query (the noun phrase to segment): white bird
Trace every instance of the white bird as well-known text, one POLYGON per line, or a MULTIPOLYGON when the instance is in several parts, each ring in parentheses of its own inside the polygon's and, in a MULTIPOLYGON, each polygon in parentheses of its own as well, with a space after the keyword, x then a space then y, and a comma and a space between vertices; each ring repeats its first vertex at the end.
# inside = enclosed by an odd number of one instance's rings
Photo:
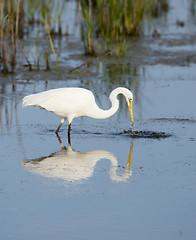
POLYGON ((111 116, 118 110, 119 106, 119 101, 116 97, 120 94, 123 94, 125 98, 128 105, 131 121, 133 125, 133 114, 132 105, 133 95, 131 91, 126 88, 122 87, 118 87, 112 91, 109 97, 112 105, 110 109, 106 110, 100 109, 95 102, 95 98, 92 92, 86 89, 82 88, 63 88, 53 89, 39 93, 35 94, 29 95, 23 98, 23 107, 30 106, 38 107, 39 108, 44 109, 53 113, 62 118, 62 119, 56 131, 56 135, 66 118, 68 120, 69 125, 68 128, 68 137, 70 140, 70 134, 71 124, 74 118, 85 116, 98 119, 103 119, 107 118, 111 116))

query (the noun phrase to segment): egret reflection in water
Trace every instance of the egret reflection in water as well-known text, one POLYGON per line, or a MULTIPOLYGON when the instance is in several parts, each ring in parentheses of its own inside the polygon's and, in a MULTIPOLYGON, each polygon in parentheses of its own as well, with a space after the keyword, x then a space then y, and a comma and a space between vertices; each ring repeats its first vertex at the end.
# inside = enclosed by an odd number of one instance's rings
POLYGON ((127 181, 132 174, 131 165, 132 160, 133 144, 131 147, 126 168, 122 169, 124 170, 122 174, 117 173, 119 167, 117 158, 111 152, 104 150, 94 150, 87 152, 82 152, 74 151, 69 144, 68 148, 64 147, 59 151, 45 157, 42 157, 30 160, 23 160, 22 163, 23 166, 27 171, 32 172, 45 177, 70 182, 75 182, 79 183, 83 180, 87 180, 93 175, 96 164, 100 159, 108 159, 111 163, 109 173, 110 179, 116 182, 127 181))

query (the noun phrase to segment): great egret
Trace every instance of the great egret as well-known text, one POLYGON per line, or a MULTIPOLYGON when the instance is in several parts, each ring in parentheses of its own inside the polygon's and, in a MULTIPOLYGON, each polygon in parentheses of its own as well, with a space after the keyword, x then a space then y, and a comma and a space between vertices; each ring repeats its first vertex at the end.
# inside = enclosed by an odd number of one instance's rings
POLYGON ((127 102, 130 114, 131 121, 133 125, 133 116, 132 103, 133 95, 131 91, 126 88, 122 87, 118 87, 112 91, 109 97, 112 105, 110 109, 106 110, 100 109, 95 102, 95 98, 92 92, 86 89, 82 88, 63 88, 53 89, 39 93, 35 94, 29 95, 23 98, 23 107, 32 106, 47 110, 53 113, 62 118, 62 119, 56 131, 57 135, 59 130, 66 118, 68 119, 69 126, 68 127, 68 137, 70 140, 70 134, 71 124, 74 118, 82 116, 86 116, 98 119, 103 119, 107 118, 111 116, 118 110, 119 106, 119 101, 116 97, 120 94, 123 94, 127 102))

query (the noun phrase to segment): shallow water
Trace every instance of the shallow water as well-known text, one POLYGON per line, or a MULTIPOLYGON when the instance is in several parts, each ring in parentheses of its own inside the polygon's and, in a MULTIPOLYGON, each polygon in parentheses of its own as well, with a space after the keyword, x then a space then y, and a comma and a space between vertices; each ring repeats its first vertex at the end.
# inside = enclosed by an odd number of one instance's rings
MULTIPOLYGON (((195 206, 196 196, 196 150, 195 146, 196 136, 196 111, 195 107, 196 97, 196 67, 193 57, 188 65, 185 58, 168 64, 164 57, 165 45, 159 45, 160 40, 153 39, 150 46, 148 37, 134 43, 139 48, 131 48, 125 59, 118 59, 108 58, 96 63, 89 68, 85 68, 76 73, 71 74, 67 71, 85 62, 86 58, 82 57, 82 48, 78 46, 78 51, 69 50, 69 39, 62 38, 62 42, 67 42, 63 49, 68 52, 67 59, 62 58, 59 72, 55 70, 47 72, 41 70, 33 72, 17 70, 15 75, 1 76, 0 113, 0 204, 0 239, 101 239, 185 239, 191 240, 196 238, 196 210, 195 206), (134 113, 134 127, 131 126, 126 102, 120 97, 120 108, 116 114, 109 119, 101 120, 91 119, 86 117, 75 119, 72 124, 71 137, 71 148, 67 141, 67 124, 63 124, 58 138, 54 133, 61 119, 48 112, 33 108, 22 108, 22 97, 28 94, 52 88, 75 86, 88 88, 94 92, 98 105, 106 110, 110 105, 108 98, 110 91, 119 85, 126 86, 132 90, 134 95, 133 109, 134 113), (169 134, 167 138, 145 138, 147 133, 169 134), (132 138, 131 133, 137 133, 140 137, 132 138), (133 60, 131 52, 138 57, 133 60), (159 52, 153 52, 159 46, 159 52), (153 50, 150 55, 149 49, 153 50)), ((167 59, 171 58, 172 54, 176 52, 181 56, 181 51, 170 49, 167 59)), ((179 28, 172 25, 178 39, 179 28)), ((182 51, 189 55, 189 51, 184 49, 186 44, 182 44, 182 51)), ((174 18, 169 14, 168 19, 174 23, 174 18)), ((180 30, 183 35, 186 29, 180 30)), ((170 36, 162 36, 170 40, 170 36)))

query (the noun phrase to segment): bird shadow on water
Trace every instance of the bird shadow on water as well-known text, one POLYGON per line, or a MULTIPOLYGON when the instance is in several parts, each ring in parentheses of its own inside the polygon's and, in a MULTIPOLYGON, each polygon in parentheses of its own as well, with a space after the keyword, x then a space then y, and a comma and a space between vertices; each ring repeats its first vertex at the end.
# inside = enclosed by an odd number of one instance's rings
POLYGON ((132 174, 132 164, 133 144, 131 145, 128 159, 126 167, 123 167, 123 172, 119 174, 120 167, 117 160, 116 156, 112 153, 108 151, 104 150, 92 150, 88 152, 82 152, 73 150, 69 143, 67 148, 63 144, 58 134, 57 136, 58 140, 61 146, 61 150, 53 153, 48 156, 45 156, 29 160, 27 159, 22 160, 22 164, 25 170, 42 176, 51 179, 63 181, 67 183, 83 183, 84 180, 87 180, 92 177, 97 163, 99 161, 102 159, 106 159, 110 160, 110 164, 109 175, 110 179, 115 182, 123 182, 128 180, 132 174))

